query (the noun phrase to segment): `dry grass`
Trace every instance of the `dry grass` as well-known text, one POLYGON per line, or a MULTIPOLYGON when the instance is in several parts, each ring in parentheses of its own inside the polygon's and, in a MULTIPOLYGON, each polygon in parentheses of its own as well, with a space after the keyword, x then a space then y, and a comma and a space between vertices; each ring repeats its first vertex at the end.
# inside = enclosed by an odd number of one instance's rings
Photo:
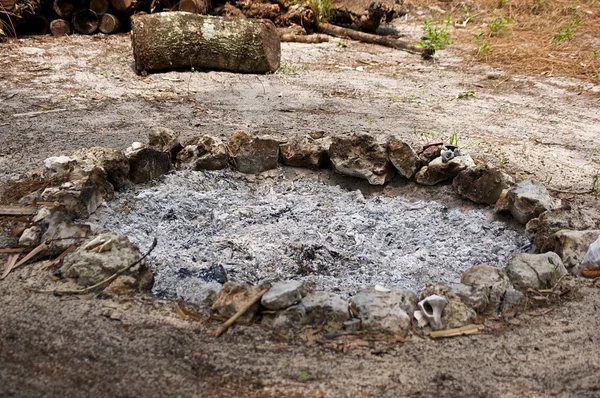
POLYGON ((489 0, 465 2, 441 2, 429 0, 409 0, 405 3, 408 9, 420 6, 431 7, 435 18, 440 22, 446 21, 450 16, 452 23, 460 23, 471 17, 465 28, 455 29, 452 33, 452 38, 457 49, 464 52, 466 60, 497 66, 520 73, 554 76, 572 77, 595 83, 600 83, 600 0, 575 1, 571 0, 489 0), (502 27, 502 17, 509 21, 504 29, 494 33, 493 28, 502 27))

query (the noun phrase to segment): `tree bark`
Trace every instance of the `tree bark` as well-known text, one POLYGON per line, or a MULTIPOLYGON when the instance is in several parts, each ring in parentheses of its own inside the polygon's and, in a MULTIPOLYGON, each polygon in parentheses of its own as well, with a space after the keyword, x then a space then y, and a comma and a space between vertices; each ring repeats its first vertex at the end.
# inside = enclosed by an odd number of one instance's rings
POLYGON ((180 0, 176 7, 177 11, 182 11, 199 14, 206 15, 210 8, 210 0, 180 0))
POLYGON ((55 19, 57 20, 53 20, 50 24, 50 29, 53 36, 66 36, 71 34, 72 32, 71 27, 68 21, 61 19, 55 19))
POLYGON ((377 44, 417 54, 421 54, 422 58, 430 58, 434 55, 435 51, 431 49, 425 49, 411 44, 401 40, 386 36, 382 36, 361 32, 351 29, 344 28, 326 23, 318 23, 318 29, 320 32, 339 37, 348 37, 360 41, 373 44, 377 44))
POLYGON ((100 22, 99 29, 102 33, 109 34, 113 34, 119 31, 120 27, 120 23, 118 18, 111 14, 105 13, 102 17, 100 22))
POLYGON ((110 5, 108 0, 90 0, 89 4, 89 8, 95 12, 98 17, 100 17, 106 13, 107 12, 110 5))
POLYGON ((87 34, 92 34, 97 30, 99 25, 99 21, 98 17, 95 12, 90 9, 81 9, 76 12, 73 17, 73 25, 75 30, 80 33, 87 34))
POLYGON ((227 19, 220 17, 212 17, 183 12, 166 12, 132 17, 132 44, 136 69, 141 74, 177 69, 188 69, 223 70, 244 73, 261 73, 274 72, 279 68, 281 51, 280 40, 275 27, 272 22, 264 20, 238 19, 227 19))

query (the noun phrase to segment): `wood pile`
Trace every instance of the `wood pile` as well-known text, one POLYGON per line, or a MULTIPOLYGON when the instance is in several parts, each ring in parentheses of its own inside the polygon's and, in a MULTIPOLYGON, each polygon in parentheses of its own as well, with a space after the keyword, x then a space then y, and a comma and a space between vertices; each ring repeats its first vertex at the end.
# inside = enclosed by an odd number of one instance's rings
POLYGON ((197 14, 219 16, 230 18, 259 18, 271 20, 277 28, 281 41, 316 43, 327 41, 330 35, 345 37, 420 54, 424 57, 429 57, 434 52, 416 47, 393 36, 382 36, 375 34, 380 24, 405 14, 401 0, 302 0, 222 0, 0 0, 0 26, 10 36, 51 33, 55 36, 64 36, 76 32, 83 34, 93 34, 98 32, 109 34, 131 30, 131 16, 135 14, 149 14, 167 11, 184 11, 197 14))

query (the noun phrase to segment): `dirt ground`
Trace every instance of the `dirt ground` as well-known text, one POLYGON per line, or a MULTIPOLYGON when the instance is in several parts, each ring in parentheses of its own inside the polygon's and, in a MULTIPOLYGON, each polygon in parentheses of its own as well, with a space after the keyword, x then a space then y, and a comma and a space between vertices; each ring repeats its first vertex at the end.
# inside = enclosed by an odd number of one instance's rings
MULTIPOLYGON (((282 70, 267 76, 241 75, 217 72, 172 72, 141 77, 134 75, 128 35, 27 39, 0 44, 0 184, 42 165, 44 158, 69 153, 81 147, 97 145, 124 149, 134 141, 146 141, 149 128, 162 125, 177 131, 183 140, 206 133, 225 137, 237 130, 287 137, 319 130, 331 135, 363 131, 375 134, 394 134, 416 145, 456 133, 474 157, 500 165, 520 177, 533 176, 545 182, 564 201, 578 204, 597 214, 598 200, 590 191, 600 170, 595 149, 600 145, 599 98, 581 93, 585 83, 573 80, 510 74, 502 70, 466 64, 452 49, 440 51, 434 63, 399 51, 352 42, 346 48, 336 46, 337 40, 317 45, 282 44, 282 70), (62 111, 29 117, 17 114, 53 109, 62 111), (457 94, 473 90, 476 96, 458 100, 457 94)), ((93 297, 57 297, 27 292, 22 288, 43 278, 43 273, 34 265, 14 271, 0 285, 0 396, 237 397, 404 397, 595 397, 600 396, 600 288, 591 281, 577 281, 578 290, 549 312, 522 313, 506 322, 492 322, 482 335, 435 341, 414 336, 408 343, 387 344, 378 342, 344 351, 340 342, 304 341, 298 335, 282 334, 258 325, 239 325, 218 339, 207 334, 214 322, 183 321, 175 315, 174 304, 145 295, 121 302, 93 297)), ((428 189, 395 183, 386 191, 419 197, 440 198, 464 205, 447 187, 428 189)), ((2 246, 11 239, 3 233, 2 246)))

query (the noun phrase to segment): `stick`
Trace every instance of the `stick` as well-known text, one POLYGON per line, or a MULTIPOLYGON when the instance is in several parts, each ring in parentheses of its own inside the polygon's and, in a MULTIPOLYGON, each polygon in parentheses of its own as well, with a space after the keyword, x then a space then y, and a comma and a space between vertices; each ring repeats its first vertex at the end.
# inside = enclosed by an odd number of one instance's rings
POLYGON ((0 249, 0 253, 22 253, 28 251, 28 248, 24 247, 19 247, 15 248, 4 248, 0 249))
POLYGON ((213 333, 215 337, 218 337, 240 318, 243 315, 256 303, 257 303, 268 290, 269 289, 265 289, 260 292, 249 302, 228 320, 216 329, 213 333))
POLYGON ((16 264, 14 265, 12 269, 15 269, 22 265, 34 257, 38 254, 45 250, 48 246, 45 241, 41 243, 41 244, 36 247, 30 252, 22 259, 16 264))
POLYGON ((349 37, 356 40, 368 43, 376 44, 401 50, 416 54, 420 54, 424 58, 430 58, 434 55, 435 50, 417 47, 404 41, 390 37, 371 34, 362 32, 325 23, 319 23, 317 28, 320 32, 339 37, 349 37))
POLYGON ((66 290, 48 289, 46 290, 36 289, 29 287, 25 287, 26 290, 38 293, 68 294, 84 294, 89 292, 107 283, 111 282, 119 276, 131 268, 139 263, 143 260, 153 251, 157 244, 157 240, 155 237, 151 246, 147 252, 141 258, 116 272, 112 275, 105 279, 100 282, 86 288, 80 289, 66 290))
POLYGON ((4 279, 11 271, 14 267, 14 265, 17 261, 19 256, 21 255, 17 254, 14 254, 9 256, 5 265, 3 274, 0 276, 0 280, 4 279))
POLYGON ((17 114, 13 114, 13 117, 32 117, 37 116, 43 114, 59 112, 67 111, 67 109, 61 108, 62 109, 57 109, 40 111, 30 112, 17 114))
POLYGON ((33 215, 36 211, 36 207, 32 206, 0 206, 0 216, 29 216, 33 215))
POLYGON ((430 333, 430 337, 434 339, 446 337, 452 337, 464 335, 477 334, 483 329, 483 325, 478 325, 473 324, 462 327, 453 329, 439 331, 435 331, 430 333))

